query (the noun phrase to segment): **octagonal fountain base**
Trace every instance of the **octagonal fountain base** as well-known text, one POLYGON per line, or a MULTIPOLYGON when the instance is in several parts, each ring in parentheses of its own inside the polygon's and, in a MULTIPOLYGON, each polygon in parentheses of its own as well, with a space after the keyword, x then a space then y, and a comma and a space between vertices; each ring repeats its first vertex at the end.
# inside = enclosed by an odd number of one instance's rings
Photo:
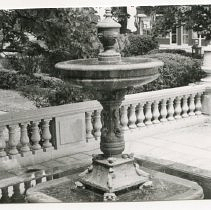
MULTIPOLYGON (((177 177, 163 173, 148 169, 149 168, 140 167, 140 169, 150 174, 151 176, 151 181, 152 185, 143 184, 131 187, 126 188, 122 190, 115 192, 116 196, 116 201, 123 202, 155 201, 176 200, 190 200, 203 199, 203 191, 201 187, 195 182, 187 180, 177 177)), ((28 190, 26 196, 26 200, 31 203, 56 202, 100 202, 105 201, 105 193, 101 190, 93 190, 88 184, 86 187, 78 185, 78 187, 76 184, 78 180, 78 173, 44 183, 38 185, 28 190)))
POLYGON ((114 193, 131 187, 135 187, 148 181, 149 181, 150 175, 139 168, 138 164, 134 162, 133 154, 124 154, 118 157, 113 157, 107 158, 102 155, 96 155, 93 159, 92 166, 79 175, 81 183, 87 188, 93 188, 95 190, 101 191, 105 193, 114 193))

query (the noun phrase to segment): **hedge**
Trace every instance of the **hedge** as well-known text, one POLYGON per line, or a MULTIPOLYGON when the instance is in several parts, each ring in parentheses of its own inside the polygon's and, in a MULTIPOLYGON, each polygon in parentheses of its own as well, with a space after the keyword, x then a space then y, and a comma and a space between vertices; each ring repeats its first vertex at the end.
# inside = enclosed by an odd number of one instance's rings
POLYGON ((45 107, 64 104, 68 103, 81 102, 89 99, 93 99, 93 95, 89 92, 82 89, 75 88, 65 83, 59 78, 51 77, 46 74, 38 74, 38 73, 31 75, 22 74, 19 72, 13 70, 1 69, 0 72, 0 89, 11 89, 19 91, 24 96, 30 99, 38 107, 45 107))
MULTIPOLYGON (((2 69, 0 72, 0 88, 6 89, 10 89, 19 90, 26 97, 33 101, 37 107, 42 107, 58 105, 69 103, 79 102, 94 99, 93 94, 87 90, 71 87, 58 78, 47 76, 49 75, 37 74, 29 75, 21 74, 15 71, 2 69)), ((135 93, 139 92, 157 90, 166 88, 170 88, 188 85, 189 83, 193 83, 198 81, 205 76, 205 72, 201 71, 201 60, 188 57, 177 54, 167 53, 158 53, 154 54, 145 55, 144 57, 156 58, 164 62, 164 66, 159 69, 160 74, 159 78, 152 82, 142 87, 136 88, 128 93, 135 93)))
POLYGON ((143 55, 153 50, 158 48, 158 42, 154 37, 137 35, 138 34, 130 34, 128 35, 121 35, 118 40, 118 44, 120 49, 121 55, 124 57, 134 56, 143 55))
POLYGON ((191 83, 199 82, 201 78, 205 77, 206 73, 205 72, 201 70, 201 60, 177 54, 167 53, 158 53, 154 54, 146 55, 145 57, 155 58, 163 61, 164 62, 164 66, 160 68, 159 69, 160 76, 154 81, 148 84, 144 85, 144 86, 133 91, 134 92, 150 91, 155 90, 184 86, 185 86, 191 83))

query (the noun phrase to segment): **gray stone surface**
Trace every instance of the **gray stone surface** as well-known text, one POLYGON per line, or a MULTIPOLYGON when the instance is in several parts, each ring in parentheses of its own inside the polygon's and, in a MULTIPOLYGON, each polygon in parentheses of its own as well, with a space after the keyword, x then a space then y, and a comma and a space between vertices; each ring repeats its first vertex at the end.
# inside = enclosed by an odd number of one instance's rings
POLYGON ((69 144, 79 142, 85 142, 86 140, 85 132, 86 134, 85 127, 85 114, 83 113, 77 113, 79 114, 74 114, 66 116, 56 117, 55 121, 56 125, 56 139, 57 139, 56 143, 56 147, 58 148, 63 147, 67 147, 68 145, 69 144))

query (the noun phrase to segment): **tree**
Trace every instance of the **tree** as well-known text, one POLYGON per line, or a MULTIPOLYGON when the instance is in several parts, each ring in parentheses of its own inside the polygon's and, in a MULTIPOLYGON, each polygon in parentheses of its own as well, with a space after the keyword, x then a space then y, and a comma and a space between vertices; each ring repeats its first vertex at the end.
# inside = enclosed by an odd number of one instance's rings
MULTIPOLYGON (((36 9, 14 10, 0 10, 0 29, 2 33, 2 36, 0 48, 0 52, 17 52, 22 55, 31 56, 36 56, 42 54, 49 56, 58 52, 63 55, 62 60, 65 54, 70 59, 85 58, 95 56, 98 48, 98 45, 95 26, 97 22, 98 18, 95 14, 95 10, 92 8, 64 8, 66 9, 61 8, 57 9, 36 9)), ((53 64, 59 61, 54 59, 53 64)))
POLYGON ((211 38, 211 5, 192 5, 190 9, 184 12, 184 16, 183 16, 185 21, 188 25, 188 27, 193 29, 195 31, 199 32, 204 35, 205 35, 208 40, 210 40, 211 38))
POLYGON ((192 29, 196 32, 200 32, 201 34, 205 35, 207 39, 211 39, 211 5, 193 5, 189 6, 170 6, 142 7, 142 8, 146 13, 147 14, 153 15, 155 21, 153 23, 153 33, 158 34, 164 34, 170 32, 168 31, 172 29, 172 27, 176 26, 178 27, 183 25, 186 24, 187 28, 192 29))
POLYGON ((130 16, 127 12, 127 7, 112 7, 112 11, 113 17, 115 17, 117 21, 117 22, 121 24, 120 33, 122 34, 127 33, 127 21, 130 16))

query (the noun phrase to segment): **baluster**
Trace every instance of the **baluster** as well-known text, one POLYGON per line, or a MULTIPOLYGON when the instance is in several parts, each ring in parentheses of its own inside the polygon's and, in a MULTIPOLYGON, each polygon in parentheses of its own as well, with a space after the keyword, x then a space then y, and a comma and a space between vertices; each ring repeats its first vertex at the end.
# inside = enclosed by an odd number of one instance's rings
POLYGON ((33 143, 32 147, 33 151, 33 153, 34 153, 40 150, 41 148, 40 143, 39 145, 40 140, 40 136, 39 129, 38 124, 39 126, 39 122, 35 121, 33 121, 32 124, 32 131, 31 140, 33 143))
POLYGON ((182 111, 182 116, 183 118, 187 118, 188 116, 187 111, 188 113, 188 109, 187 98, 185 94, 183 97, 182 111))
POLYGON ((20 182, 20 193, 23 195, 25 191, 25 186, 23 181, 21 184, 20 182))
POLYGON ((25 190, 23 194, 26 194, 26 191, 33 186, 31 186, 31 181, 25 181, 24 184, 25 190))
POLYGON ((101 130, 102 126, 100 112, 101 114, 101 110, 95 110, 94 113, 94 121, 93 125, 94 131, 94 135, 96 140, 99 140, 101 135, 101 130))
POLYGON ((167 113, 168 111, 168 118, 167 116, 168 121, 172 121, 175 120, 174 115, 174 99, 173 98, 169 98, 168 103, 168 108, 167 113))
POLYGON ((89 139, 93 139, 92 130, 93 132, 92 117, 92 112, 85 112, 85 116, 86 130, 86 135, 87 143, 89 139))
POLYGON ((190 99, 189 104, 189 116, 193 116, 196 114, 194 113, 195 107, 195 102, 194 101, 195 95, 191 94, 190 97, 189 101, 190 99))
POLYGON ((9 148, 8 152, 11 158, 17 155, 19 155, 19 153, 17 149, 18 142, 16 141, 15 136, 16 130, 16 126, 14 125, 8 125, 7 127, 9 131, 9 139, 8 144, 9 148))
POLYGON ((129 113, 129 118, 128 116, 129 122, 129 128, 132 129, 136 128, 137 127, 135 123, 136 123, 136 118, 135 109, 135 105, 131 104, 130 106, 129 113))
POLYGON ((11 202, 14 203, 18 203, 23 201, 25 196, 21 194, 20 189, 20 183, 13 185, 13 192, 14 192, 11 198, 11 202))
POLYGON ((146 118, 145 124, 147 125, 151 125, 152 123, 151 119, 152 119, 151 103, 152 102, 147 102, 146 105, 145 120, 146 118))
POLYGON ((4 136, 3 131, 4 133, 4 127, 0 127, 0 159, 8 157, 7 156, 7 155, 5 151, 6 147, 5 139, 4 136))
POLYGON ((122 128, 123 132, 124 131, 128 130, 128 115, 127 114, 128 106, 124 105, 125 106, 122 106, 120 110, 121 114, 120 121, 122 128))
POLYGON ((202 108, 201 99, 201 93, 197 93, 196 97, 195 112, 196 115, 201 115, 202 111, 201 113, 202 108))
POLYGON ((26 122, 22 123, 20 123, 20 140, 21 146, 20 150, 23 156, 25 155, 23 154, 29 153, 30 149, 29 146, 29 140, 27 128, 28 123, 26 122))
POLYGON ((50 141, 52 136, 51 135, 49 127, 49 123, 51 119, 43 119, 42 122, 42 138, 44 141, 43 146, 43 150, 45 151, 53 149, 52 144, 50 141))
POLYGON ((3 188, 1 189, 2 191, 2 196, 0 201, 2 202, 0 203, 9 203, 10 201, 9 192, 8 191, 8 187, 3 188))
POLYGON ((181 105, 181 98, 180 97, 176 97, 175 106, 175 119, 180 119, 181 117, 181 110, 182 112, 181 105))
POLYGON ((160 110, 161 117, 160 121, 162 122, 166 122, 167 121, 166 116, 167 118, 167 112, 166 103, 166 99, 162 99, 161 104, 161 112, 160 110))
POLYGON ((139 104, 137 108, 137 117, 136 115, 137 119, 137 126, 140 127, 144 127, 145 125, 143 121, 144 121, 145 117, 143 110, 143 104, 139 104))
POLYGON ((158 119, 160 115, 158 107, 158 102, 155 100, 153 104, 153 113, 152 111, 153 121, 152 120, 153 124, 157 124, 161 122, 158 120, 158 119))
POLYGON ((50 174, 46 176, 46 181, 48 181, 53 180, 53 176, 54 175, 50 174))

